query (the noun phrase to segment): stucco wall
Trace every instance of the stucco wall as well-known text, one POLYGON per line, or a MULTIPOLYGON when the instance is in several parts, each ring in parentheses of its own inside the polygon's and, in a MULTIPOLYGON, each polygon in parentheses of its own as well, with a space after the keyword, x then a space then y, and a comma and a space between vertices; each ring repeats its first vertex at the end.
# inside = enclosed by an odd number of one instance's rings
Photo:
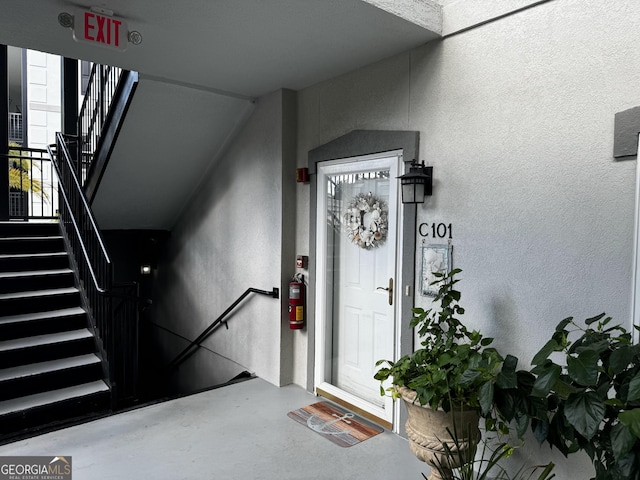
MULTIPOLYGON (((419 130, 421 158, 434 167, 434 195, 419 209, 418 222, 452 223, 453 265, 463 269, 462 298, 467 324, 496 338, 496 346, 519 357, 524 368, 563 317, 572 315, 580 319, 605 311, 630 329, 631 266, 633 251, 635 160, 616 162, 612 157, 614 113, 639 104, 640 52, 636 48, 640 16, 640 5, 630 0, 610 3, 554 0, 301 91, 299 97, 298 164, 306 164, 306 152, 354 129, 419 130)), ((537 461, 556 460, 558 478, 589 478, 590 468, 584 459, 565 460, 545 448, 538 450, 533 439, 527 453, 537 461)), ((301 249, 308 241, 308 230, 302 220, 308 216, 308 190, 299 186, 298 241, 301 249)), ((295 383, 306 385, 305 336, 299 336, 295 345, 296 356, 295 383)), ((416 303, 425 303, 428 299, 417 296, 416 303)), ((422 239, 416 238, 418 250, 422 239)))
MULTIPOLYGON (((215 163, 206 174, 198 192, 191 201, 171 235, 167 256, 158 264, 158 297, 154 308, 158 324, 189 339, 195 338, 249 287, 270 291, 275 287, 282 290, 293 270, 294 257, 283 238, 283 227, 290 231, 293 227, 293 215, 284 206, 284 197, 289 187, 283 187, 283 170, 287 164, 286 153, 292 149, 287 142, 293 133, 285 131, 283 118, 287 118, 292 108, 290 92, 280 91, 259 99, 252 115, 219 162, 215 163), (288 257, 291 272, 283 272, 283 257, 288 257)), ((228 319, 229 331, 221 327, 203 344, 220 358, 236 364, 277 385, 291 382, 291 334, 284 330, 283 310, 286 306, 286 292, 277 300, 252 293, 228 319)), ((198 376, 198 367, 186 374, 198 376)), ((294 179, 295 171, 291 167, 290 175, 294 179)), ((217 368, 214 361, 207 368, 217 368)))

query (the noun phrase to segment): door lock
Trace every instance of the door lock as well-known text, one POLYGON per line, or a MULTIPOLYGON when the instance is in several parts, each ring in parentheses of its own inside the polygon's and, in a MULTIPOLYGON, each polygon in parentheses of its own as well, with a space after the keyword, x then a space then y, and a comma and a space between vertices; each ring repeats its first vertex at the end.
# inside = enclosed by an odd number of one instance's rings
POLYGON ((389 305, 393 305, 393 278, 389 278, 389 283, 388 287, 377 287, 376 291, 377 290, 386 290, 388 293, 388 299, 389 305))

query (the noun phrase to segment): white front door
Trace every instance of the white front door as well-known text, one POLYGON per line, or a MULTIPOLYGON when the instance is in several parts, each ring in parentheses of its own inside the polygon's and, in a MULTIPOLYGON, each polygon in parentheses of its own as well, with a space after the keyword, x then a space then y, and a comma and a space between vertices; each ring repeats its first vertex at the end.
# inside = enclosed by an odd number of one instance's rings
POLYGON ((316 391, 341 400, 389 424, 393 423, 393 400, 380 395, 380 383, 374 379, 376 361, 380 359, 393 359, 396 351, 396 279, 398 251, 398 182, 397 177, 402 160, 398 152, 318 163, 317 263, 316 322, 316 391))

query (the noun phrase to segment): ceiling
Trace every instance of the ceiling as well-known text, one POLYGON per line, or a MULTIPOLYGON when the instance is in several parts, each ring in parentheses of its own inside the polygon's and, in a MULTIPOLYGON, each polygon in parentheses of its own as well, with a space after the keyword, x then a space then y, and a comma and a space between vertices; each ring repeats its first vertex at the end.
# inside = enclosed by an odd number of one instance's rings
POLYGON ((60 0, 3 0, 0 9, 0 43, 123 67, 155 78, 184 83, 241 96, 256 97, 283 88, 297 90, 420 45, 438 37, 439 5, 433 0, 398 0, 391 2, 376 0, 112 0, 103 1, 79 0, 72 2, 60 0), (58 15, 62 12, 74 13, 78 8, 104 7, 127 22, 129 29, 140 32, 143 42, 139 45, 129 45, 125 53, 76 42, 72 39, 72 30, 58 25, 58 15), (389 3, 404 16, 388 12, 372 4, 384 5, 389 3))
POLYGON ((413 48, 439 37, 442 20, 439 2, 431 0, 109 0, 105 2, 48 0, 2 0, 0 7, 0 43, 139 71, 140 81, 93 205, 94 211, 102 228, 146 228, 171 229, 206 170, 251 113, 254 99, 283 88, 298 90, 413 48), (129 30, 141 32, 141 45, 131 45, 123 52, 74 41, 71 29, 62 27, 57 20, 61 12, 75 13, 90 6, 105 8, 126 22, 129 30), (176 159, 180 159, 180 168, 176 169, 176 159))
POLYGON ((128 110, 114 149, 92 205, 93 211, 102 229, 172 229, 208 170, 221 154, 225 147, 254 109, 252 102, 173 84, 141 79, 128 110))

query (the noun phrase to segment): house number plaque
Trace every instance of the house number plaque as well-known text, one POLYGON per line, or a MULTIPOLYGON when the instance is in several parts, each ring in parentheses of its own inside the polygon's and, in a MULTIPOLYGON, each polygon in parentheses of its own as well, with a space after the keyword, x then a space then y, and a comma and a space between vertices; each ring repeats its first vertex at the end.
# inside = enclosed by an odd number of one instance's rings
POLYGON ((438 223, 421 223, 418 228, 419 235, 425 238, 443 239, 444 238, 452 239, 452 224, 438 223))

